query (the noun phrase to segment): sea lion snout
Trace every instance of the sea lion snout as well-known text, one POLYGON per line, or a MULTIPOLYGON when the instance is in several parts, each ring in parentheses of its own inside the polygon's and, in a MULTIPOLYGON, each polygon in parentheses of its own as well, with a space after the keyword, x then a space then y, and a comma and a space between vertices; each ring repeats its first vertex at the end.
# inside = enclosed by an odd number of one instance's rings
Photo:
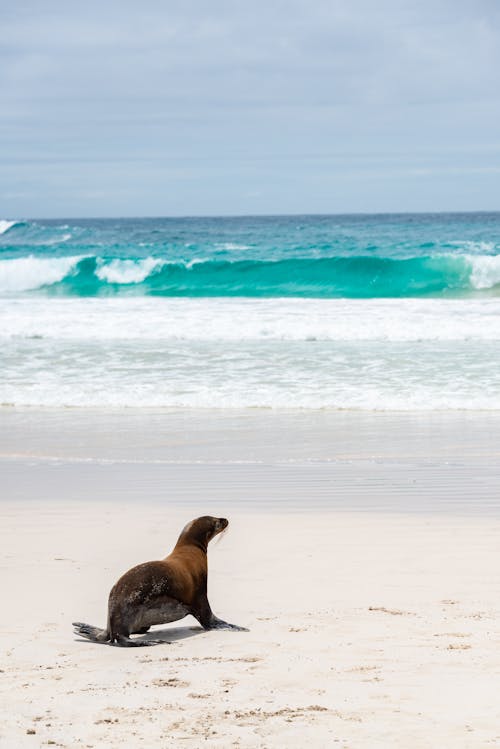
POLYGON ((217 521, 217 528, 218 532, 220 532, 224 530, 228 527, 229 523, 229 521, 225 518, 218 518, 217 521))

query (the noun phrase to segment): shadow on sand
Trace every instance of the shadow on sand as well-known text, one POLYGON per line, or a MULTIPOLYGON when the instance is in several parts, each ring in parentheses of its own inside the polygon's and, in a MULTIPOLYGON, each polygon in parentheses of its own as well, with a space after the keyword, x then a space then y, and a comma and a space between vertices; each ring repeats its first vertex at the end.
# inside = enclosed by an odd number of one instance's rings
MULTIPOLYGON (((165 644, 169 644, 196 636, 206 631, 199 625, 190 625, 182 627, 175 627, 152 630, 146 634, 139 636, 132 636, 131 639, 138 643, 153 641, 157 644, 162 644, 155 642, 159 640, 165 644)), ((81 637, 76 637, 74 641, 92 645, 110 645, 110 642, 99 642, 81 637)))
POLYGON ((172 643, 193 637, 206 631, 201 626, 197 625, 191 625, 193 626, 175 627, 152 630, 146 634, 136 638, 138 641, 157 640, 162 640, 166 643, 172 643))

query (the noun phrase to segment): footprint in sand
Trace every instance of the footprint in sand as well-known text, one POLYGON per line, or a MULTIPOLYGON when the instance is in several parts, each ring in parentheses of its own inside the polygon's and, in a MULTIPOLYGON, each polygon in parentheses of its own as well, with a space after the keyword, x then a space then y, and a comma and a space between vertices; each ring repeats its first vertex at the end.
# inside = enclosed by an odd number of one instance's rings
POLYGON ((397 609, 390 609, 382 606, 378 607, 370 606, 367 610, 374 612, 380 612, 388 614, 394 616, 416 616, 416 614, 412 612, 409 612, 397 609))
POLYGON ((188 687, 190 682, 184 681, 173 677, 168 679, 160 679, 162 678, 153 679, 151 683, 155 686, 166 687, 188 687))

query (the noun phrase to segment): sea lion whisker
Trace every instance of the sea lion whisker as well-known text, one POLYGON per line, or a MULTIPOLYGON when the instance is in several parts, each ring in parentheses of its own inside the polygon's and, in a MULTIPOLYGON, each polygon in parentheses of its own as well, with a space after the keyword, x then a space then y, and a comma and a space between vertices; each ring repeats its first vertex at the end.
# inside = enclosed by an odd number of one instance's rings
POLYGON ((225 528, 217 534, 217 537, 215 541, 215 544, 219 544, 223 537, 227 532, 227 525, 226 528, 225 528))

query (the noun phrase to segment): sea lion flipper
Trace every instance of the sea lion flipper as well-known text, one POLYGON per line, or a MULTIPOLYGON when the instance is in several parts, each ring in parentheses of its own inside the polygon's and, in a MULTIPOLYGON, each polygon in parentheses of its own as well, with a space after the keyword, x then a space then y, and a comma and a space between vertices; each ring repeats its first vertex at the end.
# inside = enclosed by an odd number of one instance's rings
POLYGON ((222 629, 229 629, 235 631, 249 631, 247 628, 237 625, 229 623, 217 617, 212 611, 207 597, 205 592, 203 592, 196 605, 192 607, 191 612, 205 630, 222 629))
POLYGON ((211 628, 216 629, 227 629, 235 631, 249 632, 250 630, 248 628, 230 623, 221 621, 211 628))
POLYGON ((110 641, 110 636, 108 630, 96 627, 92 625, 80 622, 73 622, 74 634, 89 640, 102 643, 110 641))
POLYGON ((206 629, 227 629, 235 631, 243 631, 248 632, 249 630, 248 628, 233 624, 220 619, 212 614, 211 619, 206 629))

